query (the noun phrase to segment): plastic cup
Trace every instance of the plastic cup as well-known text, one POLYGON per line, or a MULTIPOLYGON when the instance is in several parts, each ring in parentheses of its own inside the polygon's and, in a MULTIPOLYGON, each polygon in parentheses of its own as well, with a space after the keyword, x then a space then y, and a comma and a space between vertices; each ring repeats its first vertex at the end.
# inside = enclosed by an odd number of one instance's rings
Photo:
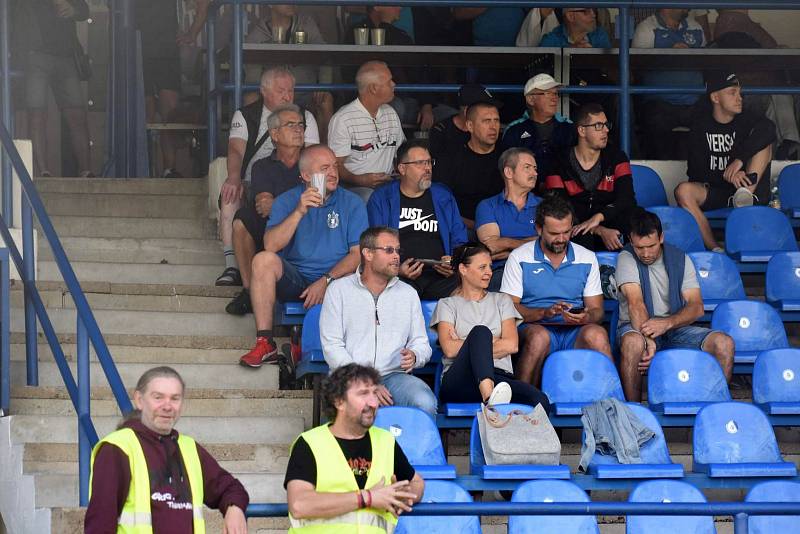
POLYGON ((369 37, 368 28, 364 27, 358 27, 354 29, 354 43, 357 45, 369 45, 369 40, 368 42, 369 37))
POLYGON ((311 179, 311 185, 319 192, 322 197, 322 201, 324 204, 326 193, 326 184, 327 178, 325 173, 313 173, 311 179))
POLYGON ((373 45, 379 46, 383 46, 385 43, 385 29, 381 28, 372 28, 371 31, 371 41, 373 45))

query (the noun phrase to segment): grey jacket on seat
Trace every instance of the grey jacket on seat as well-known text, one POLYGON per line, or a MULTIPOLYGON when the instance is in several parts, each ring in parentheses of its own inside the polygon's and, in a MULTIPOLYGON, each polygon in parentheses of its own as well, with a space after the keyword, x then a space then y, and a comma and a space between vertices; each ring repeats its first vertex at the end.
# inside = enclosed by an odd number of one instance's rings
POLYGON ((607 455, 615 454, 619 462, 623 464, 630 464, 641 463, 640 452, 640 446, 655 436, 655 433, 641 422, 624 402, 614 398, 607 398, 583 407, 581 419, 583 426, 584 433, 579 470, 585 473, 596 450, 607 455))

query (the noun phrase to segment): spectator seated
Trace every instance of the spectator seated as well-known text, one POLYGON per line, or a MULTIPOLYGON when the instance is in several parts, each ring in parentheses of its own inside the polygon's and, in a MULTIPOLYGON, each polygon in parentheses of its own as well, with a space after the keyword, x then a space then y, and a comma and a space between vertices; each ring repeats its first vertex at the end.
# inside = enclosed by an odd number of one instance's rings
POLYGON ((655 417, 648 409, 636 403, 628 403, 628 406, 636 417, 647 427, 654 432, 655 436, 640 447, 641 464, 621 464, 617 459, 616 455, 606 455, 595 451, 588 467, 588 473, 599 479, 629 479, 652 478, 681 478, 684 474, 683 466, 672 462, 662 429, 655 417))
POLYGON ((765 414, 753 405, 737 402, 721 402, 704 407, 697 413, 693 434, 693 472, 704 473, 712 478, 723 477, 780 477, 797 475, 797 468, 793 463, 784 461, 777 444, 773 430, 765 414))
MULTIPOLYGON (((599 534, 599 530, 595 516, 509 516, 508 529, 508 534, 559 534, 566 533, 599 534)), ((538 503, 569 502, 591 502, 586 492, 571 482, 559 480, 537 480, 525 482, 515 490, 511 502, 538 503)))
MULTIPOLYGON (((786 502, 796 503, 800 502, 800 483, 780 480, 763 482, 753 487, 745 497, 745 502, 786 502)), ((787 533, 796 531, 800 516, 754 516, 748 518, 748 533, 753 534, 764 534, 787 533)))
MULTIPOLYGON (((570 479, 569 465, 486 465, 485 458, 480 436, 477 417, 474 417, 470 435, 470 473, 480 477, 485 480, 519 480, 542 479, 570 479)), ((519 410, 525 413, 531 412, 533 408, 525 404, 507 404, 495 405, 494 408, 504 415, 514 410, 519 410)))
POLYGON ((385 406, 378 409, 375 421, 375 425, 390 431, 400 445, 413 467, 426 481, 432 479, 456 479, 456 470, 454 466, 448 465, 438 430, 434 421, 423 411, 413 407, 385 406))
MULTIPOLYGON (((626 516, 626 534, 671 534, 675 532, 690 532, 694 534, 716 534, 713 518, 706 516, 626 516)), ((672 480, 653 480, 640 483, 631 493, 628 500, 633 503, 705 503, 706 499, 702 492, 694 486, 685 482, 672 480)))
POLYGON ((781 205, 782 210, 788 215, 793 218, 800 218, 800 163, 793 163, 783 168, 780 173, 778 179, 778 188, 781 205))
POLYGON ((765 303, 753 300, 726 301, 717 307, 712 315, 711 329, 721 331, 731 336, 735 344, 735 350, 734 361, 736 365, 746 364, 750 365, 754 363, 758 354, 763 351, 778 348, 785 348, 789 346, 788 339, 782 322, 777 312, 771 307, 765 303))
POLYGON ((661 221, 664 235, 664 240, 688 253, 691 252, 704 251, 705 249, 699 227, 689 212, 682 208, 666 206, 649 207, 647 210, 657 215, 661 221))
MULTIPOLYGON (((412 534, 423 533, 434 534, 452 532, 457 532, 461 534, 481 534, 480 518, 476 516, 412 516, 402 515, 399 519, 396 529, 394 530, 395 534, 412 534)), ((467 491, 454 482, 439 480, 426 480, 424 493, 420 503, 444 503, 473 502, 472 498, 467 491)))
POLYGON ((548 357, 544 364, 542 379, 542 390, 549 398, 553 407, 551 413, 557 416, 567 415, 580 416, 582 406, 611 396, 624 402, 624 395, 617 371, 610 359, 597 351, 585 349, 573 349, 554 352, 548 357))
POLYGON ((655 353, 648 372, 648 404, 653 411, 669 415, 694 415, 703 407, 711 403, 732 400, 723 371, 716 359, 706 352, 689 349, 670 349, 655 353))
POLYGON ((669 206, 662 179, 654 169, 644 165, 632 164, 631 167, 635 196, 637 205, 646 208, 657 206, 669 206))
POLYGON ((759 406, 769 415, 800 415, 800 350, 792 348, 771 349, 760 353, 753 368, 753 380, 752 393, 753 403, 759 406))
POLYGON ((766 274, 765 293, 767 302, 782 312, 795 312, 800 311, 800 252, 781 252, 772 256, 768 262, 766 274))
POLYGON ((722 302, 732 300, 743 300, 747 298, 739 272, 734 262, 724 254, 707 251, 701 252, 692 252, 688 254, 694 265, 703 300, 704 310, 708 312, 713 310, 722 302))
POLYGON ((763 263, 764 268, 770 259, 776 253, 786 251, 790 252, 798 250, 797 242, 789 220, 783 213, 770 207, 760 206, 738 208, 728 217, 725 228, 725 245, 728 255, 735 260, 742 263, 763 263))

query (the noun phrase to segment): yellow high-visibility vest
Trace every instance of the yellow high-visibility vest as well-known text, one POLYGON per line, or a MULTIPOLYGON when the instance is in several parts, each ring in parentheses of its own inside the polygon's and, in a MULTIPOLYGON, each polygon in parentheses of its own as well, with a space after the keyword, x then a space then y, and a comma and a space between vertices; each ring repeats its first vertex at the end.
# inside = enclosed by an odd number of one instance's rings
MULTIPOLYGON (((97 443, 92 452, 91 459, 92 467, 89 486, 91 498, 91 486, 94 473, 94 461, 98 450, 103 443, 109 443, 121 449, 128 457, 131 475, 130 489, 118 520, 117 534, 153 534, 151 510, 150 484, 146 460, 140 442, 134 431, 129 428, 123 428, 110 434, 97 443)), ((177 442, 187 474, 192 495, 193 529, 194 534, 205 534, 205 524, 203 514, 203 478, 201 465, 195 440, 180 433, 177 442)))
MULTIPOLYGON (((323 425, 304 432, 301 436, 308 444, 314 456, 317 472, 317 482, 315 488, 317 492, 336 493, 355 492, 359 490, 355 477, 336 439, 330 431, 328 425, 323 425)), ((393 532, 397 521, 391 513, 371 508, 365 508, 331 518, 309 519, 296 519, 289 514, 291 526, 289 532, 295 534, 380 534, 393 532)), ((394 459, 395 439, 388 431, 373 426, 369 430, 372 452, 371 468, 364 489, 370 489, 384 479, 386 484, 390 484, 394 471, 394 459)))

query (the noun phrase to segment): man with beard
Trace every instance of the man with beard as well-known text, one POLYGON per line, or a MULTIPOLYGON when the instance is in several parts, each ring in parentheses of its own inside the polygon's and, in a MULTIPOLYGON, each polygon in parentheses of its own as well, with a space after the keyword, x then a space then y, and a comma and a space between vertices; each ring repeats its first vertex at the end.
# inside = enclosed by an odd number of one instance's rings
POLYGON ((438 183, 432 185, 431 176, 435 161, 431 157, 425 140, 415 139, 405 143, 398 149, 396 167, 401 179, 378 188, 370 198, 367 207, 370 226, 386 226, 398 229, 403 249, 399 274, 401 279, 416 289, 421 299, 436 300, 449 296, 459 283, 450 265, 450 257, 454 248, 467 241, 466 229, 461 218, 455 198, 447 187, 438 183), (419 260, 432 260, 424 263, 419 260))
POLYGON ((392 532, 400 514, 411 510, 412 505, 421 499, 424 489, 424 481, 414 469, 390 432, 373 426, 380 399, 380 378, 375 369, 351 363, 336 370, 324 381, 322 387, 329 418, 331 422, 302 433, 292 445, 284 483, 286 489, 291 527, 289 533, 326 532, 330 529, 342 532, 392 532))
POLYGON ((551 352, 575 348, 596 350, 612 358, 607 331, 600 325, 604 317, 603 297, 597 260, 593 252, 575 243, 570 243, 574 217, 573 209, 565 198, 550 195, 537 206, 535 225, 539 238, 514 250, 506 262, 501 291, 510 295, 524 322, 519 327, 522 342, 515 370, 518 379, 534 385, 539 385, 544 360, 551 352))
POLYGON ((617 332, 621 350, 620 374, 626 398, 630 402, 640 402, 642 377, 646 372, 656 351, 675 348, 696 349, 706 351, 717 359, 728 381, 732 377, 734 346, 732 338, 722 332, 691 325, 704 314, 703 302, 694 266, 690 258, 681 250, 664 242, 661 222, 657 215, 640 208, 635 210, 630 222, 630 243, 619 255, 615 274, 619 292, 619 324, 617 332))
POLYGON ((359 242, 361 269, 355 273, 337 280, 330 285, 324 299, 319 323, 321 340, 325 359, 332 370, 353 363, 374 367, 380 375, 383 383, 376 386, 377 399, 381 406, 395 405, 416 407, 435 417, 437 410, 437 401, 427 384, 411 374, 413 370, 424 366, 430 358, 431 352, 419 298, 413 288, 398 279, 401 253, 398 230, 386 227, 372 227, 362 233, 359 242))

